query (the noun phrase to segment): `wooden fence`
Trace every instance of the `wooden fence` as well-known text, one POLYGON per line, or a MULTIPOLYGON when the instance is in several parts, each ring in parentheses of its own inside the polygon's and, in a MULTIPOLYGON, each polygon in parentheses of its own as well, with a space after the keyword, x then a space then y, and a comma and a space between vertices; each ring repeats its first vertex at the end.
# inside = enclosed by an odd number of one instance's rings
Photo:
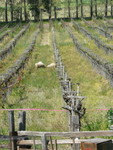
POLYGON ((80 145, 81 142, 88 141, 89 138, 100 137, 111 137, 113 136, 113 132, 112 130, 104 131, 85 131, 67 132, 47 132, 29 131, 25 131, 26 129, 26 112, 19 112, 19 117, 18 121, 19 131, 16 131, 15 128, 15 124, 14 111, 9 111, 9 135, 7 136, 1 136, 0 134, 0 141, 8 141, 8 144, 0 144, 0 149, 3 148, 1 149, 19 150, 27 150, 29 149, 34 150, 38 149, 47 150, 51 149, 54 150, 59 150, 61 145, 66 146, 67 144, 70 148, 71 145, 72 150, 74 150, 76 149, 76 145, 80 145))

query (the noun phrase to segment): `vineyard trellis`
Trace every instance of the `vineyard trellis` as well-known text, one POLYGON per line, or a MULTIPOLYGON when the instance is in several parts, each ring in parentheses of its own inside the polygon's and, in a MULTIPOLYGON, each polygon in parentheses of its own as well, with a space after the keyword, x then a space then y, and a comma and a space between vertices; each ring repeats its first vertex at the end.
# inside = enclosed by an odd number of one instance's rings
POLYGON ((62 23, 64 27, 67 31, 72 39, 75 45, 75 46, 80 53, 84 55, 83 56, 87 57, 88 59, 100 74, 107 78, 112 86, 113 86, 113 79, 112 75, 113 69, 113 65, 108 62, 92 52, 91 50, 85 47, 84 47, 81 45, 73 34, 71 30, 68 26, 67 27, 63 21, 62 22, 62 23))
POLYGON ((86 36, 92 40, 94 40, 96 45, 100 48, 101 48, 107 52, 105 53, 109 53, 109 52, 113 53, 113 46, 108 44, 106 44, 99 38, 93 35, 92 34, 92 33, 85 28, 80 26, 74 22, 73 22, 75 29, 76 27, 79 31, 80 29, 80 33, 81 32, 86 35, 86 36))
POLYGON ((70 127, 70 131, 79 131, 80 129, 80 119, 85 113, 85 109, 82 105, 82 100, 86 97, 82 96, 79 96, 79 83, 78 86, 77 91, 73 91, 72 86, 71 80, 68 76, 66 70, 65 72, 65 67, 62 62, 61 57, 59 53, 59 51, 56 44, 56 41, 54 28, 52 28, 53 36, 53 42, 54 54, 58 72, 58 74, 60 81, 62 89, 63 94, 63 98, 66 104, 67 105, 63 107, 63 108, 69 111, 70 117, 69 121, 70 121, 69 123, 70 127))
POLYGON ((95 29, 102 35, 111 40, 113 38, 111 34, 106 30, 101 27, 97 26, 99 25, 94 26, 90 25, 86 20, 82 18, 82 22, 83 20, 85 24, 89 27, 93 29, 95 29))
POLYGON ((12 50, 15 46, 20 37, 23 36, 29 27, 29 24, 25 26, 14 38, 15 39, 11 39, 13 40, 9 43, 8 42, 8 46, 7 44, 6 47, 2 50, 0 52, 0 61, 4 59, 5 59, 6 56, 11 53, 12 50))
MULTIPOLYGON (((26 62, 27 62, 34 47, 36 40, 37 37, 39 32, 39 29, 37 29, 34 33, 33 38, 32 36, 32 40, 28 48, 26 48, 22 55, 20 57, 10 68, 8 68, 4 74, 0 74, 0 87, 2 94, 1 93, 2 97, 3 104, 4 106, 4 102, 6 99, 8 90, 7 92, 7 90, 10 84, 10 83, 14 77, 19 75, 21 70, 24 69, 24 68, 26 64, 26 62)), ((16 39, 16 41, 21 34, 20 33, 23 33, 23 30, 25 33, 26 29, 30 26, 28 25, 25 27, 24 27, 16 37, 17 37, 16 39)))
MULTIPOLYGON (((24 111, 19 112, 19 116, 18 123, 19 131, 16 131, 15 129, 16 125, 15 127, 16 119, 15 121, 14 111, 9 111, 9 115, 8 113, 9 119, 9 136, 3 135, 5 136, 0 136, 0 140, 3 141, 8 141, 8 144, 0 144, 0 148, 6 149, 17 150, 27 150, 29 149, 34 150, 38 149, 35 147, 40 145, 42 150, 54 149, 54 145, 56 150, 61 149, 57 146, 62 145, 69 145, 71 146, 73 150, 75 150, 75 147, 78 143, 79 147, 81 143, 83 142, 87 142, 90 140, 86 138, 93 137, 101 137, 101 138, 101 139, 98 138, 98 141, 109 141, 102 138, 103 137, 109 137, 113 136, 113 132, 112 130, 102 131, 87 131, 63 132, 46 132, 30 131, 26 131, 26 112, 24 111), (79 139, 76 140, 77 136, 79 139), (37 138, 38 136, 38 140, 37 138)), ((111 143, 111 150, 112 148, 112 140, 109 140, 111 143)))

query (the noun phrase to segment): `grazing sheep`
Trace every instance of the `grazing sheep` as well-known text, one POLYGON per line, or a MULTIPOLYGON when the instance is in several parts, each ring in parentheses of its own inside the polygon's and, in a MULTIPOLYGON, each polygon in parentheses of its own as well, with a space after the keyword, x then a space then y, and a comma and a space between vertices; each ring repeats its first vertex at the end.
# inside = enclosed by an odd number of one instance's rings
POLYGON ((56 64, 54 63, 52 63, 48 65, 47 68, 56 67, 56 64))
POLYGON ((38 68, 45 68, 46 67, 43 62, 39 61, 41 62, 35 63, 35 67, 38 68))

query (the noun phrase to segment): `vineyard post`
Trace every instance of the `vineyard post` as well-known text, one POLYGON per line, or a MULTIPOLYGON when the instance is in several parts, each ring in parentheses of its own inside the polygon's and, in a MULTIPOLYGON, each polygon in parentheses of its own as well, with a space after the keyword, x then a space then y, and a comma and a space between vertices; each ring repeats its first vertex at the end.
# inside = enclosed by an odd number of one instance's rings
POLYGON ((25 111, 21 111, 20 113, 19 111, 18 121, 19 127, 19 131, 25 131, 26 129, 26 112, 25 111))
POLYGON ((76 0, 76 17, 78 20, 78 0, 76 0))
POLYGON ((70 7, 70 0, 68 0, 68 17, 71 18, 70 7))
POLYGON ((107 17, 108 5, 108 0, 105 0, 105 17, 107 17))
POLYGON ((54 19, 56 20, 57 19, 57 15, 56 6, 54 6, 54 19))
POLYGON ((80 0, 81 4, 81 18, 83 18, 83 0, 80 0))
POLYGON ((9 129, 10 143, 10 150, 17 150, 17 144, 16 146, 17 141, 15 140, 14 136, 17 136, 17 132, 15 132, 15 124, 14 115, 14 111, 10 110, 12 111, 9 111, 9 129))
POLYGON ((90 16, 92 19, 93 15, 93 0, 90 0, 90 16))
POLYGON ((47 142, 46 135, 45 134, 41 136, 42 144, 42 150, 48 150, 47 146, 47 142))
POLYGON ((8 9, 7 4, 7 0, 5 0, 5 20, 7 24, 8 20, 8 10, 7 7, 8 9))
POLYGON ((113 0, 111 0, 111 17, 113 17, 113 0))
POLYGON ((97 18, 98 13, 97 15, 97 0, 95 0, 95 15, 97 18))

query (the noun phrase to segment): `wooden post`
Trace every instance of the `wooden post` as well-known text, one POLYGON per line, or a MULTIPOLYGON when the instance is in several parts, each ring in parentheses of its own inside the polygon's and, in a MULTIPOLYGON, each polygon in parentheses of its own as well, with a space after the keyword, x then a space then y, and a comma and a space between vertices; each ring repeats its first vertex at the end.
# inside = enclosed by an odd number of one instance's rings
POLYGON ((57 15, 56 6, 54 6, 54 15, 55 21, 57 19, 57 15))
POLYGON ((90 16, 92 19, 93 15, 93 0, 90 0, 90 16))
POLYGON ((5 0, 5 18, 6 24, 8 21, 8 13, 7 4, 7 0, 5 0))
POLYGON ((57 138, 55 141, 55 150, 58 150, 57 142, 57 138))
POLYGON ((26 4, 26 0, 24 0, 24 15, 25 21, 27 21, 27 17, 26 4))
POLYGON ((20 113, 19 111, 18 121, 19 127, 19 131, 25 131, 26 129, 26 112, 25 111, 21 111, 20 113))
POLYGON ((13 2, 14 1, 10 0, 10 8, 11 18, 11 22, 13 22, 13 2))
POLYGON ((16 146, 17 140, 12 136, 17 136, 17 132, 15 132, 15 124, 14 115, 14 111, 9 111, 9 129, 10 143, 10 150, 17 150, 17 144, 16 146))
POLYGON ((48 150, 47 145, 47 141, 45 133, 41 138, 42 140, 42 150, 48 150))
POLYGON ((76 0, 76 18, 78 18, 78 0, 76 0))
POLYGON ((68 0, 68 17, 71 18, 70 7, 70 0, 68 0))
POLYGON ((23 20, 22 15, 23 10, 22 6, 22 2, 24 1, 21 0, 21 4, 20 8, 21 6, 20 11, 20 21, 22 21, 23 20))
POLYGON ((81 4, 81 17, 83 17, 83 0, 80 0, 81 4))
POLYGON ((51 20, 51 16, 52 6, 52 0, 49 0, 49 20, 51 20))
POLYGON ((113 17, 113 0, 111 0, 111 17, 113 17))
POLYGON ((52 141, 52 137, 50 135, 50 137, 51 149, 54 150, 53 142, 52 141))
POLYGON ((9 131, 11 132, 15 132, 15 128, 14 115, 14 111, 9 111, 9 131))
POLYGON ((97 18, 98 13, 97 15, 97 0, 95 0, 95 15, 97 18))
POLYGON ((108 0, 105 0, 105 17, 107 17, 108 5, 108 0))

